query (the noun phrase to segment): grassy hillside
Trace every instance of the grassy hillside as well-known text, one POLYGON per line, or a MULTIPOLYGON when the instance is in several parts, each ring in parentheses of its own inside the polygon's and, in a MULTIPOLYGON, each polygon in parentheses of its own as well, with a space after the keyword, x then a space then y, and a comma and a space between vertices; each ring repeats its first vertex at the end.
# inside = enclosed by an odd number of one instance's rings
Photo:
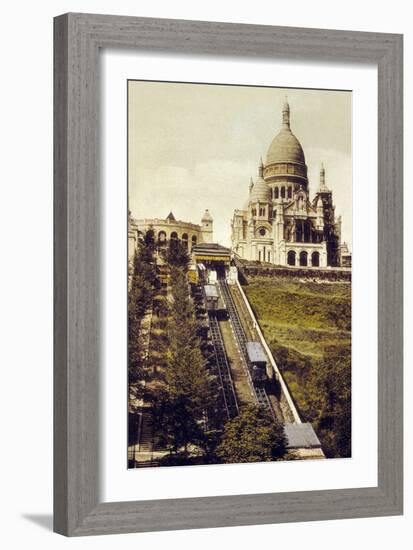
POLYGON ((281 370, 304 420, 312 422, 322 443, 324 450, 329 457, 351 456, 351 287, 349 283, 331 283, 302 281, 285 278, 265 278, 255 277, 249 279, 249 283, 244 289, 255 312, 268 343, 281 370))

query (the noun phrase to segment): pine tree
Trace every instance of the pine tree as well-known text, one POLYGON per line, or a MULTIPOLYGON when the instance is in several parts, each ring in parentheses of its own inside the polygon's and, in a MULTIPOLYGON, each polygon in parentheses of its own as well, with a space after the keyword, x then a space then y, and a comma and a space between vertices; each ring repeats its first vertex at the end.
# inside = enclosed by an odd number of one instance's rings
POLYGON ((156 281, 156 269, 154 257, 155 245, 154 233, 152 229, 148 229, 138 244, 138 249, 134 258, 134 265, 130 290, 128 293, 128 379, 130 384, 135 383, 143 377, 142 364, 142 352, 140 344, 140 334, 141 322, 152 303, 156 281))
POLYGON ((188 454, 188 448, 190 444, 200 447, 205 447, 206 438, 204 421, 209 408, 214 407, 217 399, 216 380, 208 372, 207 363, 202 354, 197 333, 198 326, 194 314, 192 303, 190 299, 185 268, 171 266, 171 299, 168 332, 167 366, 165 376, 167 387, 167 393, 158 399, 155 408, 154 420, 168 447, 174 453, 183 448, 184 454, 188 454))
POLYGON ((183 243, 176 239, 171 239, 168 244, 168 247, 164 250, 163 255, 166 262, 172 267, 177 267, 186 270, 188 266, 189 261, 189 257, 188 253, 187 248, 183 243))
POLYGON ((188 286, 185 271, 179 268, 172 268, 171 272, 172 290, 172 302, 169 335, 168 366, 166 380, 169 388, 169 392, 172 397, 186 397, 190 402, 195 414, 199 416, 202 411, 211 406, 213 379, 209 374, 206 367, 207 363, 202 354, 200 347, 200 343, 197 333, 198 326, 194 314, 193 306, 189 297, 188 286))

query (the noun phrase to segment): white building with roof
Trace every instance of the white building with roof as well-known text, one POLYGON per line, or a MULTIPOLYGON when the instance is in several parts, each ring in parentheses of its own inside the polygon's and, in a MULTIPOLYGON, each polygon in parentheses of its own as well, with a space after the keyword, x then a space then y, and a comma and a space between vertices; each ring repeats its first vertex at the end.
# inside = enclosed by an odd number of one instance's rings
POLYGON ((180 240, 190 253, 193 246, 203 243, 211 243, 213 239, 213 218, 207 209, 201 219, 201 224, 196 224, 176 219, 171 211, 165 219, 153 218, 134 219, 129 213, 128 224, 128 254, 129 264, 131 265, 140 238, 151 228, 154 232, 155 240, 159 246, 166 245, 169 240, 180 240))
POLYGON ((248 199, 243 209, 235 210, 231 224, 231 235, 232 249, 239 257, 252 261, 268 262, 276 265, 314 267, 341 266, 341 217, 336 218, 331 191, 327 186, 325 180, 325 168, 321 165, 319 186, 314 198, 310 198, 308 178, 304 152, 300 143, 290 128, 290 105, 285 101, 282 112, 282 127, 270 144, 264 164, 261 158, 256 180, 250 182, 248 199))

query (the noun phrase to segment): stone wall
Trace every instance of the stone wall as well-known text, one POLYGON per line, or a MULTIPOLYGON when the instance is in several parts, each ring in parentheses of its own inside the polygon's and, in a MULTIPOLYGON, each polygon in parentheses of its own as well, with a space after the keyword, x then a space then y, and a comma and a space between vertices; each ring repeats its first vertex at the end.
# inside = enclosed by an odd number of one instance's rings
POLYGON ((279 266, 272 266, 264 264, 260 264, 255 262, 245 262, 237 260, 236 265, 246 280, 250 277, 258 276, 263 277, 277 277, 294 278, 310 280, 334 282, 351 282, 351 269, 347 268, 291 268, 279 266))

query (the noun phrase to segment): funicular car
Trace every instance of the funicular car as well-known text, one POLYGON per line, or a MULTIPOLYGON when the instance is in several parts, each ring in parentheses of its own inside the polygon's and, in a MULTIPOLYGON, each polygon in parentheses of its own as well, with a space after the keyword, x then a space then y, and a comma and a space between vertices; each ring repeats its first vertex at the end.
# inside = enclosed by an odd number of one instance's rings
POLYGON ((252 380, 254 384, 257 383, 257 384, 264 383, 267 379, 267 357, 262 346, 260 342, 251 341, 246 343, 247 352, 249 361, 249 368, 252 380))

